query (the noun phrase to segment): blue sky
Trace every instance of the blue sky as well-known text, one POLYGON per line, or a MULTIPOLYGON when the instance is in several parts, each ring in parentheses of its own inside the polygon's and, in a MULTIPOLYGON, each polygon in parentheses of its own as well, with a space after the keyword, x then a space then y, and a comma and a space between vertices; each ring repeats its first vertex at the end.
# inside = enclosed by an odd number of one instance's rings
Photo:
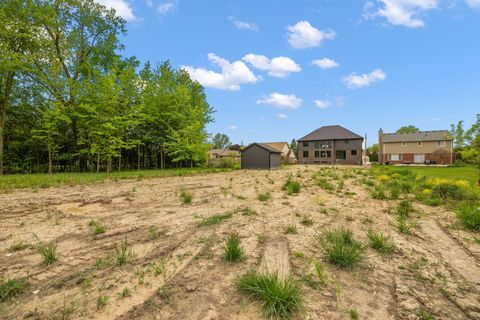
POLYGON ((376 141, 377 130, 381 127, 387 132, 394 131, 403 125, 413 124, 424 130, 449 129, 451 123, 464 119, 469 125, 480 110, 480 0, 356 0, 352 1, 312 0, 280 1, 178 0, 97 0, 106 5, 117 9, 117 13, 127 19, 127 34, 122 40, 125 45, 124 56, 135 56, 143 62, 159 63, 168 59, 174 67, 184 67, 205 86, 208 101, 215 109, 215 122, 208 126, 209 133, 223 132, 230 136, 233 142, 289 141, 293 138, 299 138, 322 125, 339 124, 361 135, 368 134, 370 144, 376 141))

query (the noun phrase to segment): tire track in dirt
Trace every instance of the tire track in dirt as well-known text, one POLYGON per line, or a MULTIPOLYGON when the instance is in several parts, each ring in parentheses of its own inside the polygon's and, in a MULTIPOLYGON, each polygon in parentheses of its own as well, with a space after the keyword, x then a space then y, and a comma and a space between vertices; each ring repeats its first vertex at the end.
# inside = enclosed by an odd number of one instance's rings
POLYGON ((432 219, 421 221, 421 228, 431 241, 435 243, 435 247, 444 260, 448 264, 462 277, 474 284, 480 284, 480 269, 475 258, 466 252, 464 248, 460 246, 441 228, 436 220, 432 219))
POLYGON ((171 254, 169 260, 165 262, 164 270, 164 277, 151 277, 148 281, 152 284, 147 287, 138 287, 132 290, 132 298, 127 300, 126 299, 110 304, 101 312, 96 315, 96 319, 114 319, 120 317, 124 314, 128 313, 128 311, 144 303, 171 279, 184 269, 205 246, 201 239, 210 236, 214 230, 200 229, 176 248, 171 254))

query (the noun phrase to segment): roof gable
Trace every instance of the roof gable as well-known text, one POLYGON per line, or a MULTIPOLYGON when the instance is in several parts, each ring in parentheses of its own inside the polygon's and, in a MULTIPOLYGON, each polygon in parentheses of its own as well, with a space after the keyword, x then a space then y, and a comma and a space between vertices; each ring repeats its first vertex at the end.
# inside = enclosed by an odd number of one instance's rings
POLYGON ((341 126, 337 125, 331 126, 324 126, 315 130, 297 141, 304 141, 325 140, 338 140, 363 139, 363 137, 341 126))
POLYGON ((252 143, 244 149, 241 151, 243 152, 256 145, 263 149, 264 149, 272 153, 281 153, 281 151, 274 148, 273 148, 267 144, 263 143, 252 143))
POLYGON ((262 143, 269 146, 280 151, 281 151, 286 145, 288 149, 289 147, 289 146, 287 142, 270 142, 266 143, 262 143))

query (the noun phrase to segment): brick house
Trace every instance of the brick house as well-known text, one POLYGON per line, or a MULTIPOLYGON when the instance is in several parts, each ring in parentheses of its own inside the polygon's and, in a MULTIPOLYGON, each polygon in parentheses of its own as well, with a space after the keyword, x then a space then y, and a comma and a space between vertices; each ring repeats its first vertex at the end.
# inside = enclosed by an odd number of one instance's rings
POLYGON ((362 165, 362 157, 363 137, 348 130, 338 125, 333 126, 324 126, 310 133, 298 140, 298 153, 297 157, 299 163, 310 164, 339 164, 362 165))
POLYGON ((447 130, 431 131, 422 131, 415 133, 384 133, 382 129, 379 130, 379 162, 383 164, 437 164, 448 165, 453 163, 455 158, 453 150, 453 138, 447 130))

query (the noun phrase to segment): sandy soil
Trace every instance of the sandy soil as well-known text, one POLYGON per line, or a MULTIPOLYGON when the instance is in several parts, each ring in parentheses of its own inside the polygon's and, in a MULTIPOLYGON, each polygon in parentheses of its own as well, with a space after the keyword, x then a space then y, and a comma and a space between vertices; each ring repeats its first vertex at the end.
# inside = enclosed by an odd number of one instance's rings
POLYGON ((330 194, 315 185, 311 176, 320 168, 315 166, 297 166, 277 171, 242 171, 194 176, 112 182, 83 186, 53 188, 36 191, 20 191, 0 195, 0 273, 5 279, 26 278, 32 284, 25 293, 10 301, 0 305, 0 319, 61 319, 66 313, 70 319, 263 319, 259 305, 248 300, 236 290, 235 282, 238 276, 250 269, 277 271, 283 276, 303 277, 310 275, 315 278, 312 259, 323 259, 323 254, 315 243, 315 235, 329 228, 348 226, 357 238, 367 245, 366 231, 371 228, 391 235, 399 248, 393 256, 385 257, 368 248, 364 262, 348 272, 324 262, 330 281, 320 290, 304 285, 305 306, 299 319, 349 319, 349 310, 356 308, 360 319, 419 319, 422 311, 435 315, 437 319, 480 319, 480 246, 474 235, 458 228, 453 214, 445 209, 415 204, 414 235, 404 235, 395 231, 393 210, 396 201, 372 200, 359 175, 348 179, 344 190, 330 194), (34 233, 42 241, 57 241, 57 261, 49 266, 43 265, 40 256, 31 248, 12 253, 8 248, 19 241, 35 244, 34 233), (232 264, 223 260, 223 249, 227 236, 233 232, 239 233, 247 257, 244 262, 232 264), (134 253, 134 260, 124 267, 104 262, 115 256, 115 248, 126 238, 134 253), (288 175, 293 175, 303 186, 300 194, 288 196, 281 188, 288 175), (230 211, 234 212, 231 218, 210 226, 199 226, 200 219, 230 211), (89 224, 91 217, 100 221, 108 228, 104 234, 94 235, 89 224), (182 204, 179 194, 183 189, 193 193, 193 203, 182 204), (273 198, 266 202, 257 201, 257 194, 270 191, 273 198), (98 296, 108 296, 108 302, 103 308, 97 308, 98 296), (285 227, 295 224, 298 234, 285 234, 285 227), (306 214, 314 221, 312 226, 302 225, 301 221, 306 214), (241 210, 248 206, 259 214, 247 216, 241 210), (150 230, 153 226, 157 228, 159 237, 152 239, 150 230), (119 297, 124 288, 129 288, 129 297, 119 297))

